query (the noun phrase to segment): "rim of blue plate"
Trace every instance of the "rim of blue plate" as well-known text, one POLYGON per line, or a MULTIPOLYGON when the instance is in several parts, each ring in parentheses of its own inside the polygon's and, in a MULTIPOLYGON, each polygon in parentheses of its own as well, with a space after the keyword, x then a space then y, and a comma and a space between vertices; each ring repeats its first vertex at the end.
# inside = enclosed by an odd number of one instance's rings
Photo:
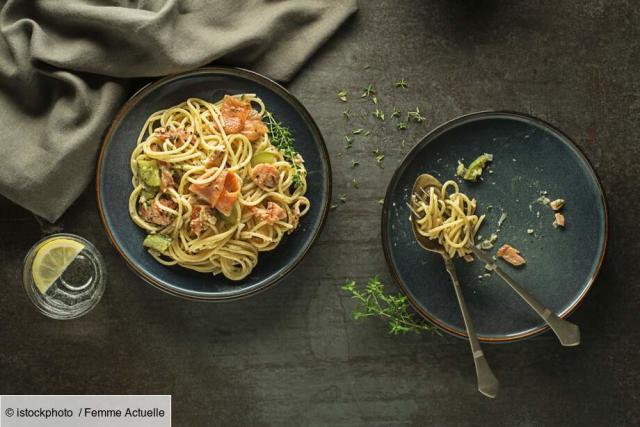
MULTIPOLYGON (((449 327, 432 316, 415 300, 397 270, 389 245, 389 236, 387 230, 387 220, 389 212, 392 191, 409 161, 415 157, 422 147, 422 143, 473 119, 497 117, 509 117, 531 121, 558 134, 565 140, 561 141, 570 145, 585 163, 593 174, 597 185, 597 190, 602 200, 604 211, 604 246, 595 269, 582 292, 571 305, 558 315, 562 318, 568 317, 579 307, 593 285, 601 269, 607 253, 608 245, 608 233, 609 225, 607 200, 601 181, 595 169, 583 150, 564 132, 555 126, 539 118, 520 112, 505 110, 483 110, 462 115, 445 122, 434 128, 419 140, 404 158, 394 173, 387 187, 382 211, 381 228, 381 234, 384 254, 386 262, 393 278, 416 312, 422 317, 440 329, 456 337, 467 339, 467 335, 449 327)), ((504 343, 517 341, 529 338, 547 331, 550 328, 546 325, 522 333, 501 337, 479 337, 479 341, 491 343, 504 343)))
POLYGON ((170 75, 149 83, 138 90, 129 98, 114 117, 102 141, 102 145, 98 157, 96 171, 96 189, 98 209, 102 224, 112 245, 133 271, 137 275, 146 282, 166 293, 188 300, 213 302, 228 301, 242 299, 255 295, 272 287, 293 271, 307 254, 324 228, 328 216, 332 190, 332 174, 329 154, 323 137, 315 121, 304 105, 291 93, 281 85, 268 77, 251 70, 235 67, 203 67, 198 69, 170 75), (319 225, 313 232, 307 244, 286 268, 260 286, 247 291, 230 294, 195 294, 182 293, 166 286, 152 276, 148 274, 129 258, 118 244, 109 226, 103 209, 100 188, 100 175, 103 157, 114 131, 126 114, 148 93, 160 86, 172 80, 193 75, 215 73, 246 78, 273 91, 287 101, 300 115, 312 134, 320 143, 320 151, 325 161, 326 169, 327 198, 322 207, 319 225))

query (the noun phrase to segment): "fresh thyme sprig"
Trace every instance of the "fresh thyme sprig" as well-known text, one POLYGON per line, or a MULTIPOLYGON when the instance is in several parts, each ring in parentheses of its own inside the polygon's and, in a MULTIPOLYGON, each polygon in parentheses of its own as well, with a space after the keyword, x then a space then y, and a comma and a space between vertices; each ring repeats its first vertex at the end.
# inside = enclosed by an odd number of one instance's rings
POLYGON ((347 91, 343 89, 337 93, 338 99, 343 102, 347 102, 348 91, 347 93, 347 91))
POLYGON ((410 332, 419 333, 423 331, 438 332, 433 326, 409 312, 409 306, 406 296, 399 294, 385 294, 384 287, 377 276, 370 279, 364 289, 360 289, 355 281, 350 281, 343 285, 342 289, 352 295, 350 296, 360 304, 352 313, 353 318, 357 320, 368 317, 374 316, 383 318, 387 320, 390 333, 395 335, 401 333, 405 333, 410 332))
POLYGON ((276 121, 271 112, 266 111, 264 115, 269 132, 271 143, 273 145, 282 152, 285 159, 294 166, 294 174, 292 178, 292 183, 296 189, 302 184, 301 174, 303 174, 304 170, 298 160, 299 156, 294 147, 295 140, 289 128, 283 126, 281 122, 276 121))

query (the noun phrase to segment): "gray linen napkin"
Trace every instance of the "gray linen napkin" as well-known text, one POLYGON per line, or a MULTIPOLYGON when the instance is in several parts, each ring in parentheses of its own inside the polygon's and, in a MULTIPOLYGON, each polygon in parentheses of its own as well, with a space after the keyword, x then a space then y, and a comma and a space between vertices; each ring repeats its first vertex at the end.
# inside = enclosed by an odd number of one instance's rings
POLYGON ((357 8, 356 0, 128 0, 0 0, 0 156, 0 194, 50 221, 55 221, 79 195, 94 175, 95 160, 102 134, 128 95, 128 78, 158 76, 196 68, 216 60, 229 64, 251 68, 279 80, 288 80, 312 54, 357 8))

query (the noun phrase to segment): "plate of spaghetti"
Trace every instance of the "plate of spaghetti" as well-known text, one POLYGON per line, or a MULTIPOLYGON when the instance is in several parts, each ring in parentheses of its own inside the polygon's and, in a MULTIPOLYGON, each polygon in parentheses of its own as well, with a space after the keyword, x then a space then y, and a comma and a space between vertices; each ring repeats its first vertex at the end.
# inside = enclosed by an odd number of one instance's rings
POLYGON ((162 79, 143 88, 123 107, 107 133, 98 162, 97 187, 101 217, 111 241, 134 271, 148 282, 167 292, 192 299, 211 300, 232 299, 252 294, 273 284, 290 272, 306 253, 317 236, 326 218, 330 196, 330 164, 321 134, 306 109, 287 91, 267 78, 246 70, 219 68, 207 68, 162 79))
POLYGON ((479 339, 486 342, 506 342, 527 338, 546 331, 548 327, 532 309, 492 271, 493 265, 498 265, 544 305, 561 317, 569 316, 582 302, 595 281, 605 256, 608 230, 608 218, 605 197, 597 175, 585 155, 569 137, 549 124, 524 114, 508 112, 481 112, 460 117, 437 127, 417 143, 395 172, 388 186, 382 213, 382 237, 385 256, 392 275, 417 312, 441 329, 457 337, 467 337, 454 291, 440 255, 423 249, 416 241, 414 231, 443 250, 445 256, 453 259, 479 339), (414 180, 422 174, 430 174, 442 183, 442 187, 428 185, 413 193, 414 180), (489 264, 476 259, 471 246, 481 250, 489 264), (414 228, 410 217, 418 219, 414 228))

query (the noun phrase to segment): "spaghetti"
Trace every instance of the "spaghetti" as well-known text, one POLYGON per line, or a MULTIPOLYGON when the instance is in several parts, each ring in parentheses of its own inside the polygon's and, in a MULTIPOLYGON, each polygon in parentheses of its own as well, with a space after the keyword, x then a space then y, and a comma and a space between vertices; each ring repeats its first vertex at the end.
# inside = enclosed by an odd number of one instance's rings
POLYGON ((422 235, 432 240, 437 240, 449 257, 459 256, 464 258, 472 251, 467 247, 474 244, 474 238, 485 216, 475 216, 476 203, 475 199, 471 199, 459 191, 459 185, 450 179, 444 183, 440 189, 430 186, 428 192, 423 190, 421 194, 413 194, 411 207, 417 219, 417 231, 422 235), (452 192, 448 193, 451 188, 452 192))
POLYGON ((300 217, 308 212, 310 203, 306 196, 306 172, 302 157, 293 151, 291 134, 272 118, 261 99, 251 94, 228 96, 214 104, 194 97, 178 105, 156 112, 149 117, 141 131, 130 159, 133 189, 129 199, 129 212, 133 221, 149 234, 143 243, 158 262, 165 265, 177 265, 200 272, 222 274, 232 280, 240 280, 247 276, 257 264, 259 252, 273 250, 286 234, 296 230, 300 217), (272 140, 275 131, 281 140, 272 140), (290 139, 282 141, 283 135, 290 139))

